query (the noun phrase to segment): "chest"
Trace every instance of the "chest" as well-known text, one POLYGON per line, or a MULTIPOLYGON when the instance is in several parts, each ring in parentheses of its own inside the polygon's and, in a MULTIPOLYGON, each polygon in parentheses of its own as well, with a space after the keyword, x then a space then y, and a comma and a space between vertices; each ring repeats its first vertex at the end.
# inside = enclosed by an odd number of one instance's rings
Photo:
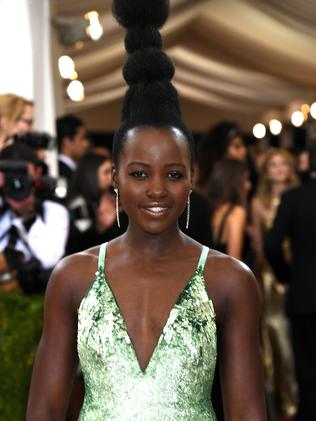
POLYGON ((189 274, 176 274, 175 270, 157 269, 143 267, 142 271, 137 268, 131 269, 123 277, 121 273, 117 274, 113 272, 105 272, 105 280, 128 328, 130 335, 146 342, 157 341, 160 333, 162 330, 171 311, 176 304, 181 293, 186 287, 194 273, 186 272, 189 274))
POLYGON ((214 352, 216 339, 215 334, 216 329, 214 309, 212 303, 208 298, 204 286, 202 277, 197 275, 191 278, 181 290, 171 303, 160 303, 138 296, 135 292, 127 288, 124 294, 120 293, 121 303, 115 295, 114 291, 105 277, 100 275, 92 289, 84 300, 79 311, 78 340, 80 349, 86 354, 87 349, 94 349, 103 359, 111 361, 119 353, 123 358, 127 357, 135 366, 135 370, 139 369, 144 373, 149 365, 155 364, 155 360, 166 353, 171 354, 180 348, 182 356, 187 358, 187 350, 190 354, 190 360, 194 349, 194 359, 210 347, 214 352), (125 301, 124 295, 130 295, 129 299, 125 301))

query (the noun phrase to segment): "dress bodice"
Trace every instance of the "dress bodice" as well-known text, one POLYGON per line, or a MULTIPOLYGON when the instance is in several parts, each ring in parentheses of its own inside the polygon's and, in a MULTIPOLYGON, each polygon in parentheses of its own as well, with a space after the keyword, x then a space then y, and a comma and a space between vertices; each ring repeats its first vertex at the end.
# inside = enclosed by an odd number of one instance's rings
POLYGON ((194 276, 185 285, 171 311, 146 369, 142 371, 125 322, 114 295, 106 279, 104 267, 105 261, 106 243, 100 246, 99 263, 95 279, 80 305, 78 316, 78 352, 85 383, 85 398, 79 421, 127 420, 188 421, 216 420, 211 401, 211 392, 216 361, 216 331, 215 314, 212 302, 207 295, 203 271, 208 252, 207 246, 203 248, 194 276))

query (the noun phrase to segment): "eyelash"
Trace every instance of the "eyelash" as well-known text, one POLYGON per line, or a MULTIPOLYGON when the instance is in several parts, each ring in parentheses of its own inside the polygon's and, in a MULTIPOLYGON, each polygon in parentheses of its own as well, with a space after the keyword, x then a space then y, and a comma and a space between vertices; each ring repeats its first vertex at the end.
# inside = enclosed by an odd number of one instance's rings
MULTIPOLYGON (((136 171, 129 172, 129 175, 139 180, 143 180, 148 177, 148 175, 145 171, 141 170, 134 170, 136 171)), ((168 173, 167 176, 169 180, 175 181, 179 180, 185 176, 180 172, 178 171, 172 171, 168 173)))

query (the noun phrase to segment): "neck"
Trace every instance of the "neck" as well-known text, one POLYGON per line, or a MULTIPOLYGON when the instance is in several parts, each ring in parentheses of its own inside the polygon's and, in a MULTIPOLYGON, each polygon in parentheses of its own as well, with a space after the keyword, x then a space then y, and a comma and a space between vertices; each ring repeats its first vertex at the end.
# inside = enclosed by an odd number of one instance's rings
POLYGON ((157 234, 148 233, 142 230, 137 226, 130 222, 127 230, 124 236, 124 243, 135 250, 140 250, 141 254, 148 257, 152 256, 155 257, 167 254, 179 249, 184 244, 185 236, 180 230, 177 223, 164 232, 157 234))
POLYGON ((271 198, 280 197, 283 192, 285 191, 286 187, 285 183, 281 182, 271 183, 271 198))

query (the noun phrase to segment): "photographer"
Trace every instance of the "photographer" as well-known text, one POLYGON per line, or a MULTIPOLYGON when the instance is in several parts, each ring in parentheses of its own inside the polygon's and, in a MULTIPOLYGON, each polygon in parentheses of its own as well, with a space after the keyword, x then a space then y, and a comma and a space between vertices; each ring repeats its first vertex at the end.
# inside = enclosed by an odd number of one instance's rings
MULTIPOLYGON (((51 270, 64 254, 68 233, 69 222, 67 210, 61 205, 51 200, 46 199, 48 195, 43 188, 43 183, 40 177, 41 167, 38 166, 38 159, 34 151, 28 146, 20 142, 16 142, 3 150, 0 155, 0 171, 2 171, 4 182, 3 189, 4 205, 0 214, 0 249, 5 268, 12 272, 16 271, 17 280, 25 293, 42 292, 45 288, 51 270)), ((2 279, 0 266, 0 278, 2 286, 6 281, 12 281, 7 273, 2 273, 2 279)))

